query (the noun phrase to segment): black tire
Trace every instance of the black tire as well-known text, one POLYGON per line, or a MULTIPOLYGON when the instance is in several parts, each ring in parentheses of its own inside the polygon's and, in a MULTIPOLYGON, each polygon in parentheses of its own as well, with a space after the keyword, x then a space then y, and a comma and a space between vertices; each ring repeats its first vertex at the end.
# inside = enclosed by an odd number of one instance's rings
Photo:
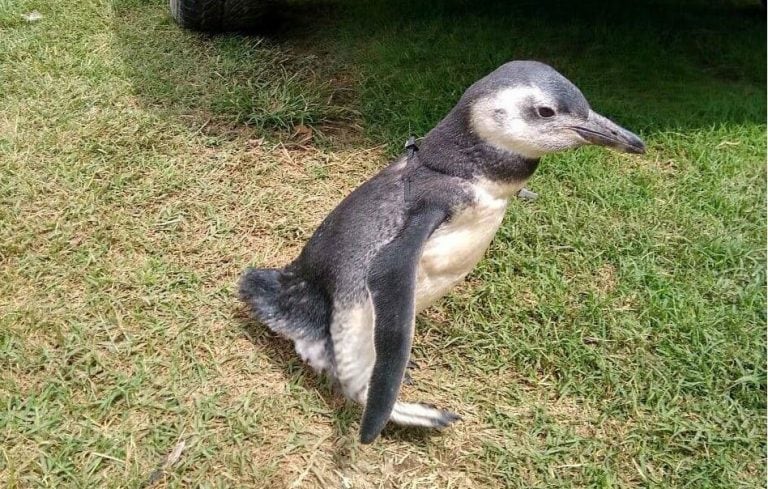
POLYGON ((268 4, 273 2, 266 0, 170 0, 171 15, 180 26, 193 30, 210 32, 233 31, 246 31, 259 28, 266 12, 268 4))

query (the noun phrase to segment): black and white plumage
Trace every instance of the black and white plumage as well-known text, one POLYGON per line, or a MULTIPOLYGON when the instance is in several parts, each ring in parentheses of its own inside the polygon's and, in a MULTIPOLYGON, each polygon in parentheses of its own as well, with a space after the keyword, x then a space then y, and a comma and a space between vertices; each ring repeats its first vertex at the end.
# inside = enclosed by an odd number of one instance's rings
POLYGON ((294 342, 297 353, 318 372, 326 372, 337 381, 346 396, 364 406, 359 436, 364 444, 374 441, 389 420, 399 424, 442 428, 459 419, 455 414, 426 405, 396 401, 410 355, 415 315, 444 295, 470 272, 484 253, 502 221, 509 199, 516 194, 536 169, 543 155, 592 143, 607 146, 639 154, 645 150, 640 138, 593 111, 579 90, 551 67, 538 62, 518 61, 505 64, 470 87, 450 113, 422 140, 419 151, 409 158, 401 157, 355 190, 327 216, 296 259, 283 269, 248 269, 241 279, 239 293, 258 319, 274 331, 294 342))

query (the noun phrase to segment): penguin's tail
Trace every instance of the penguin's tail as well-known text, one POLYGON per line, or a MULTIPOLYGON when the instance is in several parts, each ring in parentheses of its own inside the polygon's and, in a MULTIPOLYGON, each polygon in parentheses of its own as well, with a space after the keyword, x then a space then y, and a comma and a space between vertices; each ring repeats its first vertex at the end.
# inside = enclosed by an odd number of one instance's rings
POLYGON ((249 306, 254 316, 273 331, 290 339, 319 339, 325 337, 329 328, 330 308, 324 296, 307 282, 284 269, 248 268, 240 278, 238 290, 240 299, 249 306))
POLYGON ((274 322, 280 314, 277 305, 280 286, 279 281, 280 273, 280 269, 252 268, 248 268, 243 274, 239 282, 239 296, 242 301, 249 305, 253 313, 263 322, 271 327, 274 322))

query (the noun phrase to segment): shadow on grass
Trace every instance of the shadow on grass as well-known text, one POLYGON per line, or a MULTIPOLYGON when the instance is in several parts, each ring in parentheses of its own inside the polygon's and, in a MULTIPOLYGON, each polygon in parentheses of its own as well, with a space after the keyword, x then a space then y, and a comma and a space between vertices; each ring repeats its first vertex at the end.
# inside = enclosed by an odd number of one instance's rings
POLYGON ((446 0, 439 2, 409 2, 397 0, 385 4, 377 1, 361 2, 349 7, 341 29, 347 34, 341 47, 365 75, 360 103, 367 129, 399 141, 409 129, 420 134, 430 129, 469 84, 510 59, 536 59, 549 63, 573 81, 598 110, 645 134, 667 130, 684 131, 724 124, 764 124, 765 107, 765 11, 757 1, 733 2, 701 2, 659 1, 621 2, 617 0, 577 2, 552 0, 468 2, 461 0, 446 0))
MULTIPOLYGON (((342 99, 348 91, 344 84, 330 78, 328 65, 316 55, 299 56, 289 48, 272 39, 272 34, 283 29, 289 19, 284 15, 270 15, 265 21, 268 26, 264 35, 225 34, 213 35, 185 31, 173 22, 164 0, 114 0, 114 30, 117 40, 115 46, 138 103, 170 117, 180 117, 192 124, 216 126, 237 130, 246 126, 264 133, 289 131, 298 124, 316 125, 349 121, 353 115, 342 99)), ((301 15, 311 18, 313 9, 300 8, 301 15)))

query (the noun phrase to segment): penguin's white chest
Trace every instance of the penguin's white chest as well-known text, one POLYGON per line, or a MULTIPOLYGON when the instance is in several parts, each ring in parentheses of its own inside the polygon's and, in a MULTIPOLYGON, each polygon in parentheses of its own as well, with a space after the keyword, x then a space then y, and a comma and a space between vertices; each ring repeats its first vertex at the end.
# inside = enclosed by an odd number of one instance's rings
POLYGON ((441 225, 431 236, 425 244, 418 267, 415 300, 417 313, 422 310, 444 295, 470 272, 482 257, 491 242, 503 219, 507 206, 509 196, 517 192, 523 185, 499 187, 489 183, 480 182, 474 185, 475 203, 452 216, 451 220, 441 225))

